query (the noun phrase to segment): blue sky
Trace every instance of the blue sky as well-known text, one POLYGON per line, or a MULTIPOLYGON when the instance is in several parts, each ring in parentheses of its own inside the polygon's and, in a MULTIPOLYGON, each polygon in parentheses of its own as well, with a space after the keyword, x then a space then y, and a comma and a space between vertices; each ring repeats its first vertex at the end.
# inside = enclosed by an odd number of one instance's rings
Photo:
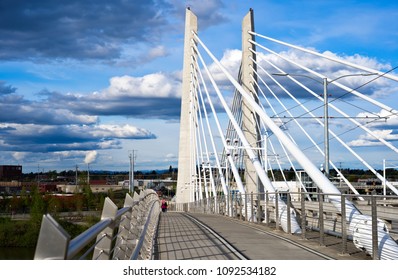
MULTIPOLYGON (((22 164, 25 172, 41 170, 72 170, 76 164, 83 170, 89 162, 92 169, 128 170, 130 150, 136 150, 136 169, 164 169, 170 166, 177 167, 182 64, 185 10, 188 5, 198 17, 199 35, 220 60, 227 51, 241 49, 241 20, 250 8, 254 9, 256 31, 265 35, 323 52, 328 51, 343 56, 357 56, 391 67, 398 66, 398 3, 394 1, 262 1, 212 0, 190 1, 165 0, 65 1, 41 0, 2 0, 0 7, 0 164, 22 164)), ((383 102, 397 104, 395 91, 383 97, 383 102)))

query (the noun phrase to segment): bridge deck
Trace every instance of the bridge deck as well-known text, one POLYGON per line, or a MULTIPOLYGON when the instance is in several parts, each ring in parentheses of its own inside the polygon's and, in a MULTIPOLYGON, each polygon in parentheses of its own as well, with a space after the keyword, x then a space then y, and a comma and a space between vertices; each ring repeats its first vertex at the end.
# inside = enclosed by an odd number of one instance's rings
MULTIPOLYGON (((352 260, 356 259, 367 260, 371 258, 354 247, 352 243, 348 241, 348 254, 341 255, 341 239, 334 237, 325 237, 325 246, 319 246, 317 232, 308 232, 305 240, 298 236, 294 236, 268 227, 263 224, 256 224, 239 221, 220 216, 190 213, 189 215, 200 221, 225 239, 248 259, 255 260, 298 260, 339 259, 352 260)), ((237 259, 232 250, 227 248, 209 231, 191 220, 186 214, 178 212, 161 213, 155 249, 155 259, 164 260, 226 260, 237 259)))

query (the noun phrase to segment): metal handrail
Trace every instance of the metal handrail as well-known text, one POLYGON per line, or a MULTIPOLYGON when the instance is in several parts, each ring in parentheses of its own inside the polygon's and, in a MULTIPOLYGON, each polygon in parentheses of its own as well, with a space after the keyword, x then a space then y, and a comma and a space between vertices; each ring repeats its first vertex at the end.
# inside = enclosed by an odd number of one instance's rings
POLYGON ((139 238, 136 246, 132 254, 130 259, 133 260, 137 260, 141 253, 143 244, 148 233, 148 228, 150 224, 152 221, 150 218, 152 215, 155 206, 159 207, 160 202, 158 201, 153 201, 152 204, 150 211, 148 214, 145 225, 144 225, 143 229, 139 238))
MULTIPOLYGON (((120 246, 120 243, 113 241, 118 238, 121 231, 126 230, 126 226, 122 225, 118 230, 113 230, 118 226, 127 218, 129 222, 127 230, 130 236, 125 237, 120 235, 121 240, 133 239, 137 238, 131 232, 134 226, 141 230, 139 240, 144 239, 149 234, 155 234, 147 230, 150 223, 157 225, 158 219, 160 214, 159 203, 159 199, 155 191, 151 190, 146 190, 139 194, 135 193, 133 198, 127 193, 124 207, 120 209, 108 198, 105 201, 100 221, 76 237, 71 240, 69 235, 54 219, 50 214, 43 215, 43 218, 36 249, 34 259, 73 259, 81 253, 84 259, 90 252, 94 250, 93 259, 110 259, 111 254, 114 254, 114 246, 120 246), (81 251, 95 239, 97 239, 95 243, 85 252, 81 251), (139 218, 146 216, 145 225, 138 224, 144 221, 139 218), (158 208, 154 207, 158 204, 158 208), (132 221, 136 221, 133 225, 132 221)), ((143 242, 139 242, 139 246, 142 247, 143 242)))
POLYGON ((67 257, 67 259, 72 259, 99 234, 113 222, 113 220, 109 218, 108 219, 102 220, 85 231, 70 241, 68 248, 67 257))
POLYGON ((320 245, 323 245, 323 236, 327 234, 340 235, 342 239, 342 254, 347 252, 347 240, 353 240, 356 247, 364 251, 376 259, 398 259, 398 245, 395 237, 390 235, 396 231, 389 231, 388 220, 398 222, 398 218, 394 213, 398 213, 398 208, 386 206, 390 204, 397 205, 398 196, 370 195, 359 195, 366 200, 354 203, 354 199, 359 196, 352 194, 307 192, 270 192, 255 194, 233 194, 215 199, 219 205, 212 203, 213 198, 201 200, 183 205, 172 205, 177 209, 183 209, 183 211, 219 214, 236 218, 239 212, 239 218, 251 222, 264 222, 269 226, 269 217, 273 218, 277 231, 282 222, 287 223, 287 229, 291 220, 284 218, 280 212, 286 212, 288 208, 292 210, 292 214, 301 218, 302 237, 306 239, 306 228, 320 231, 320 245), (290 206, 283 208, 278 207, 278 199, 274 197, 290 193, 287 199, 290 206), (314 194, 323 201, 306 201, 304 194, 314 194), (353 208, 362 209, 363 213, 358 210, 355 216, 348 215, 353 208), (346 205, 349 205, 351 210, 349 213, 346 205), (330 215, 322 215, 326 212, 330 215), (307 212, 313 214, 308 216, 307 212), (295 195, 295 199, 290 199, 295 195))

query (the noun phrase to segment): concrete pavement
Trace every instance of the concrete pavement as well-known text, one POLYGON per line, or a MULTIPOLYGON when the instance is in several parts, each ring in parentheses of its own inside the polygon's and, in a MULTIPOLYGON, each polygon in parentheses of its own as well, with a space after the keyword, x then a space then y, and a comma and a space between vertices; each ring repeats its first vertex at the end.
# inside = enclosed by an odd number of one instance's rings
MULTIPOLYGON (((234 220, 229 218, 216 215, 197 214, 190 213, 188 214, 205 224, 228 241, 234 247, 251 260, 317 260, 324 259, 361 260, 372 259, 368 256, 354 247, 352 243, 348 242, 348 254, 341 255, 341 239, 329 236, 325 238, 325 246, 319 246, 317 232, 307 232, 306 239, 267 227, 263 224, 257 224, 234 220)), ((168 212, 161 215, 159 223, 157 242, 155 252, 156 259, 173 260, 221 259, 228 260, 238 258, 208 231, 197 224, 180 212, 168 212)))

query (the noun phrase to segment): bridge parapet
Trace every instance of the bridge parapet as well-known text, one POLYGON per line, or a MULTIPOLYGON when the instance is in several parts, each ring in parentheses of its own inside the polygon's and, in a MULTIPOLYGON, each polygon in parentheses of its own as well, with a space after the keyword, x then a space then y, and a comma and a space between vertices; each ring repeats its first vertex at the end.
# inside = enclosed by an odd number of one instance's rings
POLYGON ((50 214, 44 214, 34 258, 35 260, 46 259, 87 259, 90 254, 92 254, 92 259, 150 259, 152 255, 153 241, 160 213, 160 202, 158 196, 154 190, 146 190, 139 193, 134 193, 133 197, 126 193, 124 207, 120 209, 107 197, 105 201, 100 221, 73 239, 69 235, 56 221, 50 214))

